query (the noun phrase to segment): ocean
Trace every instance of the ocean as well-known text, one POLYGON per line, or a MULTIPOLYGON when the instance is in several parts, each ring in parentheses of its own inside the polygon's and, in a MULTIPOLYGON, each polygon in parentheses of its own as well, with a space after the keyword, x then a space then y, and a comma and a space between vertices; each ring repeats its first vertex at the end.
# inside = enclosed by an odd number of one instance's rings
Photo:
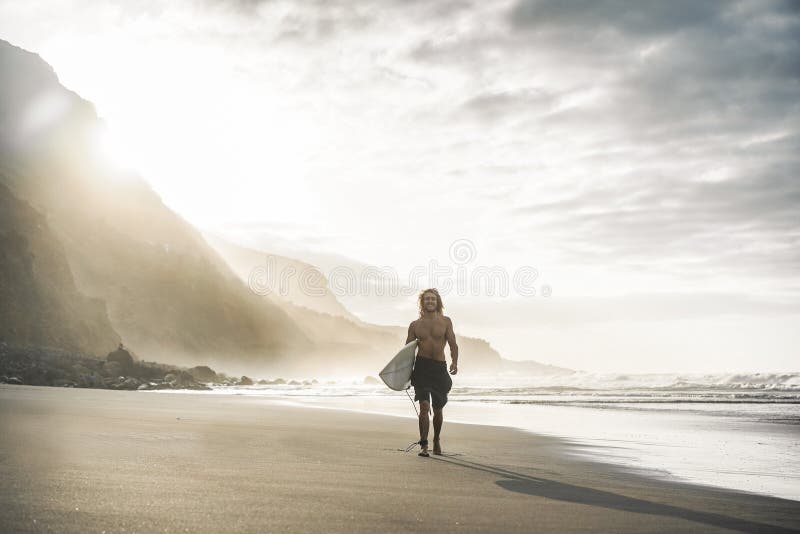
MULTIPOLYGON (((456 377, 445 412, 445 421, 510 427, 561 438, 568 444, 567 453, 643 471, 655 476, 796 500, 800 500, 800 373, 706 374, 578 374, 542 377, 456 377)), ((414 407, 405 393, 392 391, 381 384, 341 380, 317 383, 218 387, 203 394, 231 394, 261 397, 267 402, 287 402, 300 405, 360 411, 415 418, 414 407)), ((409 422, 409 442, 416 440, 416 423, 409 422)))

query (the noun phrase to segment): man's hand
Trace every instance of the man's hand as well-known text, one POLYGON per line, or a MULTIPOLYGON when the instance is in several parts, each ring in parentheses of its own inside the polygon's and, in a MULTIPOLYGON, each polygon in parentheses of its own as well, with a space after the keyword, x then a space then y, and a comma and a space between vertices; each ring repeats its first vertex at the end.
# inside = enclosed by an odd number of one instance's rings
POLYGON ((454 375, 458 372, 457 363, 459 355, 458 349, 451 319, 446 317, 447 324, 446 333, 446 338, 450 348, 450 354, 452 362, 450 366, 450 374, 454 375))

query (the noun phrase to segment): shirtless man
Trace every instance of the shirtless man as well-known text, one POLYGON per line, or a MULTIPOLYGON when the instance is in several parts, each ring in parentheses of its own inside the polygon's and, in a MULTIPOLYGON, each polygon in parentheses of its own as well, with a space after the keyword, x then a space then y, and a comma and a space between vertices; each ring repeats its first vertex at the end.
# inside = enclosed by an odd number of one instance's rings
POLYGON ((436 289, 426 289, 419 294, 418 303, 420 318, 410 323, 406 344, 415 339, 418 339, 418 350, 412 375, 412 384, 415 390, 415 398, 420 404, 419 423, 421 456, 428 457, 429 409, 433 406, 433 424, 434 428, 433 449, 434 454, 441 455, 440 433, 443 421, 443 408, 447 401, 447 396, 452 386, 452 380, 448 375, 444 350, 445 342, 449 344, 451 357, 450 374, 455 375, 457 371, 458 349, 451 319, 442 313, 443 308, 442 299, 436 289))

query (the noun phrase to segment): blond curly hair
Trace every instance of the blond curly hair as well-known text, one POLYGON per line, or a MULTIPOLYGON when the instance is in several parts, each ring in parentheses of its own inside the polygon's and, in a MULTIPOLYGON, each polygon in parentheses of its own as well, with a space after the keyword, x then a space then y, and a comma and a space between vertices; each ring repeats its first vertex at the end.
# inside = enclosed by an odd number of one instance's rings
POLYGON ((442 299, 437 289, 433 288, 429 288, 420 292, 418 296, 418 303, 419 317, 424 316, 423 299, 424 295, 429 292, 434 294, 437 299, 437 303, 436 312, 441 314, 444 308, 443 304, 442 299))

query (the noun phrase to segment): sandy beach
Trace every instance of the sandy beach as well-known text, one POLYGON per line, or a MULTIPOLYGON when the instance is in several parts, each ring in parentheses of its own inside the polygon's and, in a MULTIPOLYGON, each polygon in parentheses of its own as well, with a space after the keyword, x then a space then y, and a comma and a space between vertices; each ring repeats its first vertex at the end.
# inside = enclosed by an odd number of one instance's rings
POLYGON ((403 418, 284 405, 247 396, 139 392, 0 385, 0 531, 117 532, 326 532, 425 531, 562 532, 585 531, 622 532, 786 532, 800 530, 800 502, 667 481, 564 454, 565 442, 508 428, 458 424, 447 424, 443 438, 444 456, 425 459, 403 450, 415 438, 413 421, 403 418))

